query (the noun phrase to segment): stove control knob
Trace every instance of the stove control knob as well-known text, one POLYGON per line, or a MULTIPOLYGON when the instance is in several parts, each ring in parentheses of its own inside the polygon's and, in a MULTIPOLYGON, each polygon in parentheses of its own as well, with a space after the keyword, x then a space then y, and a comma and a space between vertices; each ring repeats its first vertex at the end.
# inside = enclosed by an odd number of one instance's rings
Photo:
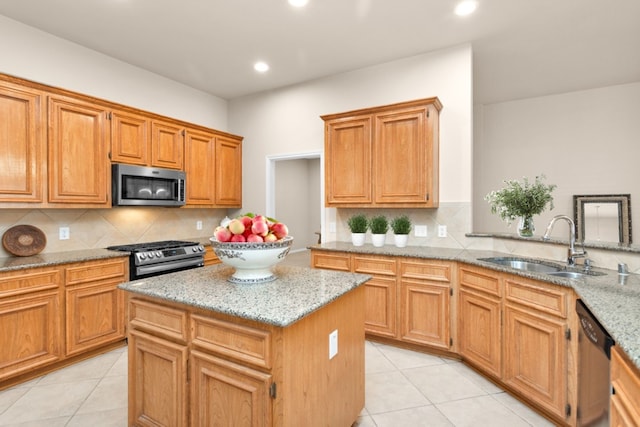
POLYGON ((154 257, 154 253, 153 252, 149 252, 147 255, 149 259, 152 259, 154 257))
POLYGON ((204 252, 205 249, 204 248, 201 244, 200 246, 199 244, 198 249, 200 252, 204 252))
POLYGON ((162 257, 162 252, 158 251, 157 250, 156 255, 159 259, 160 258, 162 257))
POLYGON ((138 256, 140 260, 144 260, 146 259, 146 255, 143 253, 139 254, 138 255, 138 256))

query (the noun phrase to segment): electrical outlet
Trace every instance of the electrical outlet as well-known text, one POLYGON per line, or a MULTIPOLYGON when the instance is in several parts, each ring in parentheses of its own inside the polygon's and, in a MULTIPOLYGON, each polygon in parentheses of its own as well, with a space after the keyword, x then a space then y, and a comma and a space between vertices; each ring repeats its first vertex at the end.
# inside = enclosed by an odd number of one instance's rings
POLYGON ((203 226, 203 225, 202 221, 198 220, 196 223, 196 229, 198 230, 202 230, 203 226))
POLYGON ((425 225, 416 225, 414 229, 414 233, 415 237, 427 237, 427 226, 425 225))
POLYGON ((338 330, 335 330, 329 334, 329 359, 331 359, 337 355, 338 349, 338 330))
POLYGON ((447 237, 447 226, 445 225, 439 225, 438 228, 438 237, 447 237))
POLYGON ((69 227, 60 227, 59 230, 59 240, 66 240, 70 239, 70 231, 69 227))

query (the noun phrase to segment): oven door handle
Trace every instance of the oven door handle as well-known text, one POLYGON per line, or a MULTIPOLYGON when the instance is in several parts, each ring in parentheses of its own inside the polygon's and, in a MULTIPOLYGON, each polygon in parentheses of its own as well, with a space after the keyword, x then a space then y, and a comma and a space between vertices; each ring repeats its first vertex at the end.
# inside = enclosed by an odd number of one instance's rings
POLYGON ((169 262, 154 264, 152 265, 140 266, 136 268, 136 273, 138 277, 159 272, 165 271, 168 273, 174 270, 181 269, 187 267, 195 266, 199 266, 203 265, 204 259, 203 257, 197 257, 193 258, 185 259, 173 262, 169 262))

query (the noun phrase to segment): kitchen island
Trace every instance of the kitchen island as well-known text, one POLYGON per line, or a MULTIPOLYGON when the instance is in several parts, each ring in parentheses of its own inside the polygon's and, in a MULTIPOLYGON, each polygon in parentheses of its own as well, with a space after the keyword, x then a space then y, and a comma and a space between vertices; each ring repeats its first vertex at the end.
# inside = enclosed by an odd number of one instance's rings
POLYGON ((259 426, 309 426, 320 425, 351 426, 364 407, 364 290, 362 285, 369 279, 368 275, 293 267, 275 266, 274 271, 278 279, 264 284, 234 284, 226 281, 234 270, 222 264, 124 283, 120 286, 128 295, 129 381, 129 425, 203 426, 212 425, 259 426))

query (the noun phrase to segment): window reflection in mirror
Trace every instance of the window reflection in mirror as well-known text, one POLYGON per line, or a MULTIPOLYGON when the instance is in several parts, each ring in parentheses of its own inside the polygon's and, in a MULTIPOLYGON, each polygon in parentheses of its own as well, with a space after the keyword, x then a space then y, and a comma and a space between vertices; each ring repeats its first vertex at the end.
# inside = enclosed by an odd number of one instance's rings
POLYGON ((627 244, 631 243, 631 227, 630 194, 623 195, 574 195, 574 217, 578 241, 623 243, 627 244))

